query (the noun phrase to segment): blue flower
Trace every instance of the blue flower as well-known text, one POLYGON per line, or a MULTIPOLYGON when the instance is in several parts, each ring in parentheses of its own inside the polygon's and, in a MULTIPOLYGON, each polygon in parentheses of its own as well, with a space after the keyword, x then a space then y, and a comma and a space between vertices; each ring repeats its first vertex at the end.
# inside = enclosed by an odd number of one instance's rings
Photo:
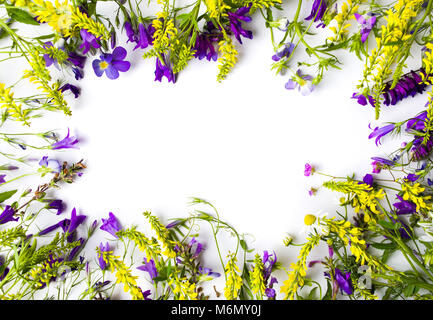
POLYGON ((80 32, 83 42, 80 46, 79 48, 81 49, 85 49, 83 50, 83 54, 85 54, 92 48, 100 48, 100 44, 98 42, 99 38, 96 38, 95 35, 94 35, 90 33, 85 29, 81 29, 80 32))
POLYGON ((15 211, 11 206, 7 205, 6 205, 3 211, 0 215, 0 224, 4 224, 11 221, 18 221, 19 218, 18 217, 14 218, 15 211))
POLYGON ((119 72, 127 72, 130 68, 130 61, 124 61, 127 54, 127 52, 123 47, 119 46, 114 49, 112 54, 101 54, 99 59, 95 59, 92 63, 93 68, 96 75, 100 77, 105 73, 109 79, 117 79, 119 76, 119 72))
POLYGON ((373 131, 368 137, 370 139, 376 137, 375 141, 376 145, 380 144, 380 139, 394 130, 395 126, 394 124, 390 124, 380 128, 378 127, 376 127, 373 131))
POLYGON ((115 216, 112 212, 109 212, 109 218, 107 219, 102 218, 102 224, 100 228, 100 229, 105 231, 111 234, 115 237, 118 238, 117 234, 116 236, 116 232, 117 232, 122 229, 122 228, 119 222, 115 216))
POLYGON ((156 268, 155 263, 153 259, 151 259, 148 261, 145 259, 143 263, 145 264, 136 268, 142 271, 148 272, 153 283, 153 279, 157 277, 158 276, 158 272, 156 268))

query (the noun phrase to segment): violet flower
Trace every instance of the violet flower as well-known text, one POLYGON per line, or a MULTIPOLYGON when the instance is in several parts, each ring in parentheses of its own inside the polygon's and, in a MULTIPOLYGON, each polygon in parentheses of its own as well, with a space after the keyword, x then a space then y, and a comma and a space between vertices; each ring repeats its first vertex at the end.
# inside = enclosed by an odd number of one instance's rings
POLYGON ((245 15, 249 13, 252 5, 251 3, 248 7, 242 7, 238 9, 233 13, 234 12, 228 12, 228 17, 230 25, 230 28, 235 37, 241 45, 242 43, 241 36, 246 37, 244 38, 252 39, 253 35, 251 31, 243 29, 242 25, 242 21, 245 22, 249 22, 252 20, 251 17, 245 15))
POLYGON ((64 232, 66 231, 69 225, 70 221, 69 219, 64 219, 59 222, 50 226, 42 230, 37 234, 40 236, 45 235, 52 232, 53 231, 60 227, 63 231, 64 232))
POLYGON ((71 216, 70 221, 68 228, 65 232, 72 234, 77 228, 81 223, 83 223, 86 218, 86 216, 84 215, 77 215, 76 212, 76 208, 73 208, 71 212, 71 216))
POLYGON ((68 132, 66 137, 60 141, 56 142, 51 145, 51 149, 55 150, 62 149, 76 148, 78 147, 73 146, 79 142, 77 138, 73 136, 71 137, 69 136, 70 132, 68 127, 68 132))
POLYGON ((143 262, 145 264, 136 268, 139 269, 139 270, 147 272, 152 280, 158 276, 158 272, 156 268, 155 263, 153 259, 150 259, 148 262, 145 258, 143 262))
POLYGON ((373 180, 374 180, 372 175, 370 174, 366 174, 363 179, 363 182, 368 185, 372 187, 373 185, 373 180))
POLYGON ((373 27, 376 22, 376 18, 374 15, 367 19, 366 19, 361 15, 357 13, 354 14, 354 15, 357 21, 361 26, 360 35, 361 33, 361 41, 364 43, 367 39, 368 36, 373 28, 373 27))
POLYGON ((221 274, 216 272, 213 272, 212 269, 200 266, 199 266, 197 274, 201 276, 205 276, 213 278, 216 278, 221 276, 221 274))
POLYGON ((380 128, 378 127, 376 127, 373 131, 368 137, 369 139, 373 138, 377 138, 375 140, 376 145, 380 144, 380 139, 391 132, 395 129, 395 125, 394 124, 390 124, 380 128))
POLYGON ((162 77, 166 77, 168 81, 168 82, 172 82, 175 83, 175 76, 173 72, 169 66, 166 62, 164 56, 163 59, 163 64, 158 57, 156 60, 155 79, 155 81, 157 81, 161 82, 162 78, 162 77))
POLYGON ((48 159, 48 156, 43 156, 41 160, 39 161, 39 165, 44 168, 48 168, 51 169, 51 172, 58 173, 61 171, 61 165, 58 160, 52 159, 48 159))
MULTIPOLYGON (((314 0, 312 7, 311 12, 309 16, 304 19, 306 20, 310 20, 314 18, 314 22, 316 22, 322 19, 327 9, 327 5, 325 0, 314 0)), ((323 27, 326 26, 322 23, 317 26, 317 27, 321 26, 323 27)))
POLYGON ((15 211, 10 205, 6 205, 3 211, 0 215, 0 224, 4 224, 9 222, 12 221, 18 221, 19 218, 18 217, 14 218, 15 211))
POLYGON ((84 77, 84 73, 82 69, 78 68, 72 68, 72 70, 74 74, 75 79, 78 80, 83 79, 84 77))
POLYGON ((83 56, 78 54, 74 52, 68 52, 68 56, 67 60, 77 67, 83 69, 85 64, 86 58, 86 56, 83 56))
MULTIPOLYGON (((43 57, 45 61, 46 66, 48 67, 54 64, 57 69, 59 69, 59 67, 56 59, 55 59, 51 56, 48 54, 44 54, 43 57)), ((53 47, 53 43, 50 41, 46 42, 45 42, 42 47, 45 49, 50 48, 48 47, 53 47)))
POLYGON ((335 274, 334 274, 336 282, 338 283, 339 288, 347 294, 350 295, 353 293, 353 286, 350 277, 350 272, 344 273, 340 270, 337 268, 335 268, 335 274))
POLYGON ((100 229, 105 231, 109 233, 115 237, 116 238, 118 238, 117 234, 116 236, 116 232, 117 232, 122 229, 122 228, 118 220, 112 212, 109 212, 109 218, 107 219, 102 218, 102 224, 100 228, 100 229))
POLYGON ((137 43, 138 41, 138 37, 132 27, 131 23, 128 21, 126 21, 123 26, 125 30, 126 34, 128 38, 127 43, 130 42, 137 43))
POLYGON ((292 53, 295 47, 296 46, 292 43, 287 43, 285 44, 284 44, 282 49, 279 50, 272 56, 272 60, 276 61, 276 62, 280 60, 285 57, 289 57, 292 53))
POLYGON ((415 117, 407 121, 406 127, 406 131, 414 130, 423 132, 425 128, 425 124, 428 119, 427 118, 427 111, 424 111, 415 117))
POLYGON ((422 78, 416 72, 412 71, 410 73, 403 76, 397 83, 394 88, 390 89, 390 83, 387 83, 384 89, 383 96, 384 100, 383 104, 387 106, 396 104, 400 101, 410 96, 413 97, 419 93, 423 93, 427 86, 422 82, 422 78))
POLYGON ((0 184, 2 184, 6 182, 5 178, 6 176, 7 175, 4 174, 0 175, 0 184))
POLYGON ((357 99, 358 104, 359 104, 363 106, 367 105, 368 102, 372 107, 375 107, 375 101, 373 97, 369 95, 366 98, 363 94, 357 93, 353 93, 352 97, 350 98, 355 99, 357 99))
POLYGON ((218 58, 218 54, 213 44, 214 42, 218 42, 219 38, 207 33, 202 33, 197 35, 196 42, 194 47, 195 53, 194 52, 194 57, 199 59, 200 60, 204 59, 205 57, 208 61, 212 60, 216 62, 218 58))
POLYGON ((203 244, 202 244, 195 239, 195 237, 193 237, 188 245, 188 249, 189 248, 193 258, 197 258, 199 254, 200 254, 203 249, 203 244))
POLYGON ((285 89, 292 90, 297 88, 300 93, 305 96, 309 95, 314 89, 315 85, 312 83, 313 77, 308 75, 303 75, 300 69, 298 69, 295 75, 290 79, 288 81, 285 85, 285 89))
POLYGON ((85 49, 83 50, 83 54, 85 54, 92 48, 96 48, 94 49, 100 48, 100 44, 98 42, 99 38, 96 38, 96 36, 92 34, 85 29, 81 29, 80 32, 83 42, 80 46, 79 48, 81 49, 85 49))
POLYGON ((78 240, 80 243, 80 244, 72 249, 71 250, 68 255, 66 259, 66 261, 72 261, 80 250, 83 248, 83 245, 85 241, 83 238, 81 238, 78 240))
POLYGON ((92 63, 93 68, 95 73, 100 78, 103 74, 105 72, 108 78, 113 80, 119 78, 119 72, 127 72, 130 68, 130 61, 124 61, 127 54, 127 52, 123 47, 119 46, 114 49, 112 54, 101 54, 99 59, 95 59, 92 63))
POLYGON ((135 51, 137 48, 144 49, 148 47, 148 46, 153 44, 153 40, 152 33, 153 27, 151 24, 147 29, 142 22, 138 26, 138 28, 139 34, 136 42, 137 44, 134 49, 135 51))
POLYGON ((98 256, 98 260, 99 266, 101 270, 105 270, 105 269, 107 265, 106 261, 104 260, 102 252, 106 252, 111 251, 111 249, 109 244, 107 241, 105 245, 101 242, 99 246, 101 254, 98 256))

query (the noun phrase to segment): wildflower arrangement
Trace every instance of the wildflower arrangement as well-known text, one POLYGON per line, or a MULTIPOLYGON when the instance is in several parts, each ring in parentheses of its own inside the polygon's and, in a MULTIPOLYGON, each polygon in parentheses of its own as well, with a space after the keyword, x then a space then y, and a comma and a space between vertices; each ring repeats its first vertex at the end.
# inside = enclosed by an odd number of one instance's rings
POLYGON ((433 147, 433 41, 432 18, 433 0, 397 0, 391 3, 359 0, 300 0, 291 7, 282 0, 191 0, 181 4, 168 0, 145 3, 138 1, 58 0, 0 0, 0 34, 2 66, 14 72, 3 72, 0 81, 0 298, 5 299, 78 299, 101 300, 119 298, 119 291, 132 300, 202 300, 219 298, 230 300, 323 299, 433 299, 433 184, 431 154, 433 147), (342 197, 335 214, 305 214, 306 237, 299 239, 289 236, 283 240, 285 247, 299 251, 296 261, 282 261, 272 249, 260 251, 251 248, 246 236, 224 221, 215 207, 204 199, 192 198, 192 214, 165 222, 150 212, 144 211, 141 225, 126 226, 113 211, 106 217, 90 222, 80 208, 67 209, 67 204, 56 196, 56 190, 81 178, 86 168, 84 160, 73 163, 59 161, 61 151, 79 147, 80 139, 68 130, 60 133, 54 131, 34 132, 32 124, 51 112, 62 112, 67 117, 73 116, 73 100, 83 94, 78 83, 84 76, 84 66, 90 62, 94 75, 114 80, 123 77, 133 66, 129 58, 132 51, 140 50, 144 63, 154 64, 154 81, 176 83, 192 59, 216 62, 215 81, 223 82, 237 65, 243 42, 255 40, 248 23, 259 18, 270 35, 273 50, 266 59, 278 76, 287 76, 281 91, 294 90, 309 96, 322 82, 328 69, 343 69, 337 52, 354 53, 364 64, 363 72, 351 98, 362 106, 371 105, 376 121, 384 107, 394 106, 410 96, 426 94, 424 109, 413 117, 375 127, 369 136, 378 147, 391 135, 402 139, 401 147, 390 155, 372 155, 371 172, 338 177, 323 173, 311 164, 305 164, 304 176, 323 176, 325 181, 309 190, 311 197, 327 188, 342 197), (210 246, 215 246, 218 265, 210 267, 205 257, 210 246), (29 175, 42 180, 34 187, 23 187, 29 175), (321 259, 312 259, 310 255, 324 246, 326 253, 321 259), (314 278, 309 274, 312 268, 322 268, 322 277, 314 278), (415 70, 407 68, 414 56, 419 60, 415 70), (51 154, 36 158, 34 154, 47 151, 51 154), (116 10, 104 11, 106 5, 113 5, 116 10), (25 34, 23 26, 30 27, 31 35, 25 34), (198 231, 210 229, 207 237, 198 231))

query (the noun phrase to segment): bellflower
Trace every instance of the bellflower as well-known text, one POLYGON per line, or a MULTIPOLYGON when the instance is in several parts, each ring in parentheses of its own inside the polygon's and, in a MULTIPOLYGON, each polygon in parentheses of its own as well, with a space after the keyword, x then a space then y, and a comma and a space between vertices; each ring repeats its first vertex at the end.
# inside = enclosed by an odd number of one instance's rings
POLYGON ((337 268, 335 268, 335 279, 338 284, 339 288, 347 294, 350 295, 353 293, 353 286, 350 277, 350 272, 344 273, 340 270, 337 268))
POLYGON ((0 175, 0 184, 2 184, 6 182, 5 178, 6 176, 7 175, 4 174, 0 175))
POLYGON ((11 221, 18 221, 19 218, 18 217, 14 218, 15 211, 11 206, 7 205, 6 205, 3 211, 0 215, 0 224, 4 224, 11 221))
POLYGON ((127 43, 130 42, 137 43, 138 41, 138 37, 135 32, 130 22, 128 21, 127 20, 124 24, 124 28, 127 36, 128 38, 127 43))
POLYGON ((83 54, 85 54, 92 48, 96 48, 94 49, 100 48, 100 44, 98 42, 99 38, 96 38, 95 35, 92 34, 85 29, 81 29, 80 32, 83 42, 80 46, 81 47, 78 48, 83 49, 83 54))
POLYGON ((292 53, 295 47, 296 46, 292 43, 287 43, 285 44, 284 44, 282 49, 278 50, 275 55, 272 56, 272 60, 277 61, 278 61, 285 57, 289 57, 292 53))
MULTIPOLYGON (((310 20, 314 18, 314 22, 316 22, 322 19, 327 9, 327 5, 325 0, 314 0, 312 7, 311 12, 309 16, 304 19, 306 20, 310 20)), ((321 23, 321 24, 317 25, 320 26, 324 27, 325 25, 321 23)))
POLYGON ((163 56, 163 64, 158 57, 156 60, 155 79, 155 81, 157 81, 161 82, 162 78, 162 77, 166 77, 168 81, 168 82, 172 82, 175 83, 175 76, 173 72, 169 66, 165 61, 165 59, 163 56))
POLYGON ((427 111, 424 111, 415 117, 407 121, 406 127, 406 131, 414 130, 419 131, 424 131, 425 127, 425 124, 428 119, 427 118, 427 111))
POLYGON ((77 138, 73 136, 71 137, 69 136, 70 132, 68 127, 68 133, 66 137, 60 141, 56 142, 51 145, 51 149, 55 150, 62 149, 75 148, 77 147, 73 146, 79 142, 77 138))
POLYGON ((145 258, 144 261, 144 265, 138 267, 136 268, 142 271, 148 272, 153 283, 153 279, 157 277, 158 276, 158 272, 156 268, 155 263, 153 259, 150 259, 148 262, 145 258))
POLYGON ((106 268, 107 264, 105 260, 103 258, 102 252, 106 252, 111 251, 111 249, 109 244, 107 241, 105 245, 101 242, 99 246, 101 253, 101 255, 99 255, 98 260, 99 266, 101 270, 104 270, 106 268))
POLYGON ((300 69, 298 69, 295 75, 285 84, 285 88, 289 90, 292 90, 297 88, 300 93, 305 96, 309 95, 314 89, 315 87, 313 83, 312 84, 313 77, 308 75, 303 75, 300 69))
POLYGON ((66 232, 71 233, 73 233, 81 223, 83 223, 86 218, 86 216, 84 215, 77 215, 76 212, 76 208, 73 208, 71 212, 71 216, 69 226, 66 232))
POLYGON ((370 33, 376 22, 376 17, 373 15, 366 19, 361 15, 357 13, 354 14, 354 15, 357 21, 361 26, 361 30, 360 32, 361 36, 361 40, 363 43, 367 40, 368 36, 370 33))
POLYGON ((68 219, 64 219, 59 222, 48 227, 42 230, 37 234, 41 236, 44 235, 45 235, 55 230, 60 227, 65 233, 68 228, 70 223, 70 220, 68 219))
POLYGON ((416 204, 413 203, 413 202, 406 200, 404 200, 401 196, 397 195, 396 196, 399 200, 399 202, 394 203, 393 206, 397 209, 396 212, 397 215, 411 214, 416 212, 416 204))
POLYGON ((252 20, 251 17, 245 15, 249 13, 249 12, 251 8, 251 4, 247 7, 242 7, 238 9, 233 13, 234 12, 228 12, 228 17, 230 25, 230 28, 235 37, 241 45, 242 43, 241 36, 246 37, 244 38, 252 39, 253 35, 251 31, 243 29, 242 25, 242 21, 245 22, 249 22, 252 20))
POLYGON ((376 145, 380 144, 380 139, 391 132, 395 129, 395 125, 394 124, 390 124, 380 128, 378 127, 376 127, 373 131, 368 137, 369 139, 373 138, 377 138, 375 140, 376 145))
POLYGON ((111 234, 116 238, 118 238, 117 234, 116 236, 116 232, 117 232, 122 229, 122 228, 118 220, 112 212, 109 212, 109 218, 107 219, 102 218, 102 224, 100 228, 100 229, 105 231, 111 234))
POLYGON ((119 46, 114 49, 112 54, 101 54, 99 59, 95 59, 92 64, 95 74, 100 78, 105 71, 108 78, 113 80, 119 78, 119 72, 127 72, 130 68, 130 61, 124 61, 127 54, 127 52, 123 47, 119 46))

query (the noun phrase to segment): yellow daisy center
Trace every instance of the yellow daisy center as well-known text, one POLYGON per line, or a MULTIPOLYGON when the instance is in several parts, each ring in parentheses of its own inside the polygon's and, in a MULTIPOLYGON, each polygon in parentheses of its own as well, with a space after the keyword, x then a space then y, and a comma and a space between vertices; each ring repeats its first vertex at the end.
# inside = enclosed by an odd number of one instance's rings
POLYGON ((313 224, 316 220, 316 216, 311 214, 307 214, 304 218, 304 224, 308 226, 313 224))

